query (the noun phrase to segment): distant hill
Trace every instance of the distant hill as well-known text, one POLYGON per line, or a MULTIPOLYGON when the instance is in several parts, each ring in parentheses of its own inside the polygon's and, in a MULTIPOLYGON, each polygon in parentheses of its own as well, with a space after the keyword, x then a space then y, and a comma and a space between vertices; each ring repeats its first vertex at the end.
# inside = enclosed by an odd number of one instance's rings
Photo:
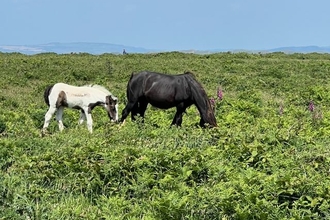
MULTIPOLYGON (((126 53, 140 53, 163 52, 167 52, 163 50, 147 49, 139 47, 135 47, 122 45, 105 43, 90 43, 86 42, 62 43, 55 42, 53 43, 33 45, 0 45, 0 52, 17 52, 30 55, 34 54, 51 52, 59 54, 78 53, 84 53, 97 54, 110 53, 121 54, 125 48, 126 53)), ((330 53, 330 47, 306 46, 302 47, 283 47, 266 50, 242 50, 238 49, 232 50, 221 49, 205 50, 184 50, 180 52, 188 53, 207 54, 221 52, 234 52, 263 53, 281 52, 288 53, 330 53)))
POLYGON ((152 52, 152 50, 144 49, 145 48, 127 46, 114 44, 104 43, 85 43, 81 42, 73 43, 59 43, 55 42, 55 43, 42 44, 34 45, 0 45, 0 52, 17 52, 25 54, 32 54, 52 52, 59 54, 78 53, 102 54, 105 53, 122 53, 124 49, 129 53, 143 53, 152 52))
POLYGON ((269 52, 276 52, 293 53, 314 53, 312 52, 321 53, 330 53, 330 47, 326 47, 310 46, 306 46, 302 47, 282 47, 269 50, 266 51, 269 52))
MULTIPOLYGON (((328 47, 309 46, 303 46, 299 47, 282 47, 264 50, 242 50, 238 49, 232 50, 227 50, 228 53, 228 51, 233 52, 238 52, 257 53, 266 53, 281 52, 289 54, 294 53, 330 53, 330 46, 328 47)), ((209 52, 227 52, 219 48, 219 50, 212 50, 209 52)))

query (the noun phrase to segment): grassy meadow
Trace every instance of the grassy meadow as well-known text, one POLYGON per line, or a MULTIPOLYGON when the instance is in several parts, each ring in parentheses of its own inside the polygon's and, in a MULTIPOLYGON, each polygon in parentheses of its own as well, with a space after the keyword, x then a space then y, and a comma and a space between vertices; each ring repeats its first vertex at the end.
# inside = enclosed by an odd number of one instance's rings
POLYGON ((330 219, 330 211, 330 54, 293 54, 273 53, 269 54, 223 53, 201 55, 173 52, 169 53, 116 55, 112 54, 92 55, 84 53, 63 55, 48 53, 28 56, 16 53, 0 53, 0 219, 213 219, 330 219), (126 103, 126 86, 131 73, 144 70, 175 74, 191 71, 202 84, 210 97, 215 99, 215 109, 218 127, 213 129, 202 129, 197 126, 200 118, 197 109, 192 105, 183 117, 182 127, 169 127, 176 109, 161 110, 148 106, 145 123, 131 122, 130 117, 123 126, 110 122, 103 108, 98 107, 93 110, 93 134, 89 134, 86 124, 78 125, 79 111, 65 108, 63 117, 65 128, 61 134, 56 121, 52 119, 47 136, 41 137, 41 130, 47 108, 42 95, 47 85, 60 82, 76 85, 93 84, 103 85, 119 98, 119 116, 126 103), (217 90, 222 90, 222 99, 217 98, 217 90))

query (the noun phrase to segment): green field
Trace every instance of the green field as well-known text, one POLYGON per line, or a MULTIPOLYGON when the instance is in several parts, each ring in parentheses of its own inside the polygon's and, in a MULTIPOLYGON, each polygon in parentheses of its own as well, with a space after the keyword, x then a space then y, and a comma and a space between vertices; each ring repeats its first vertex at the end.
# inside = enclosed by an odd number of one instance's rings
POLYGON ((330 58, 330 54, 292 54, 274 53, 268 54, 224 53, 201 55, 172 52, 170 53, 115 55, 111 54, 93 55, 83 53, 59 55, 51 53, 29 56, 16 53, 0 53, 0 219, 309 219, 330 219, 330 213, 330 58), (60 134, 56 121, 52 120, 46 136, 42 137, 41 132, 45 114, 48 108, 43 99, 43 93, 47 85, 62 82, 74 85, 95 84, 103 85, 119 98, 119 116, 126 103, 126 86, 131 73, 144 70, 175 74, 191 71, 203 86, 210 98, 216 98, 215 109, 218 127, 213 129, 202 129, 197 126, 200 118, 197 109, 192 105, 183 117, 182 127, 169 127, 176 109, 161 110, 148 106, 144 125, 139 119, 132 123, 129 117, 124 126, 110 122, 103 108, 95 108, 93 112, 93 134, 89 133, 85 124, 78 126, 79 112, 71 109, 65 109, 63 118, 66 129, 60 134), (223 99, 217 99, 217 91, 220 87, 223 92, 223 99))

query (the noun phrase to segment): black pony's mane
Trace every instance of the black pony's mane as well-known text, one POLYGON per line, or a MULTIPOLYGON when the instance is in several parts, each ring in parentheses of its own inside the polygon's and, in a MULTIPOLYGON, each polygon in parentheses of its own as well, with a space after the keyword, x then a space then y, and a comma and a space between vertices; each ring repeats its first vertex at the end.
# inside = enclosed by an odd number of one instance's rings
POLYGON ((212 107, 206 92, 201 83, 197 81, 193 73, 188 71, 184 73, 185 77, 190 85, 191 90, 195 100, 197 108, 199 109, 201 113, 201 117, 203 118, 205 122, 209 123, 211 125, 216 125, 216 121, 212 107), (206 111, 207 112, 202 113, 202 108, 204 107, 206 111))
POLYGON ((190 85, 200 90, 200 93, 199 94, 203 96, 203 99, 208 100, 208 97, 205 90, 201 84, 201 83, 196 80, 195 76, 192 72, 186 71, 187 72, 183 72, 185 73, 181 75, 183 75, 187 78, 188 82, 192 84, 190 85))

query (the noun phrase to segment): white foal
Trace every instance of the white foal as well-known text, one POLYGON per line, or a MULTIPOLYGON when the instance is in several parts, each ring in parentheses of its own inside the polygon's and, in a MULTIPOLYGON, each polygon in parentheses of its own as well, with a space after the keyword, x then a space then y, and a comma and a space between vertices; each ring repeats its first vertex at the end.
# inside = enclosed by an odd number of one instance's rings
POLYGON ((92 126, 93 122, 92 118, 91 113, 94 107, 99 106, 103 106, 106 110, 111 121, 118 121, 118 98, 112 95, 112 93, 103 87, 98 85, 90 85, 78 87, 62 83, 57 83, 46 88, 44 95, 45 101, 49 108, 45 116, 45 119, 43 127, 43 132, 46 131, 52 117, 56 111, 56 119, 58 122, 59 129, 61 132, 64 128, 63 121, 62 122, 63 111, 65 107, 81 110, 80 115, 79 124, 82 124, 86 119, 87 123, 87 127, 90 133, 93 131, 92 126))

